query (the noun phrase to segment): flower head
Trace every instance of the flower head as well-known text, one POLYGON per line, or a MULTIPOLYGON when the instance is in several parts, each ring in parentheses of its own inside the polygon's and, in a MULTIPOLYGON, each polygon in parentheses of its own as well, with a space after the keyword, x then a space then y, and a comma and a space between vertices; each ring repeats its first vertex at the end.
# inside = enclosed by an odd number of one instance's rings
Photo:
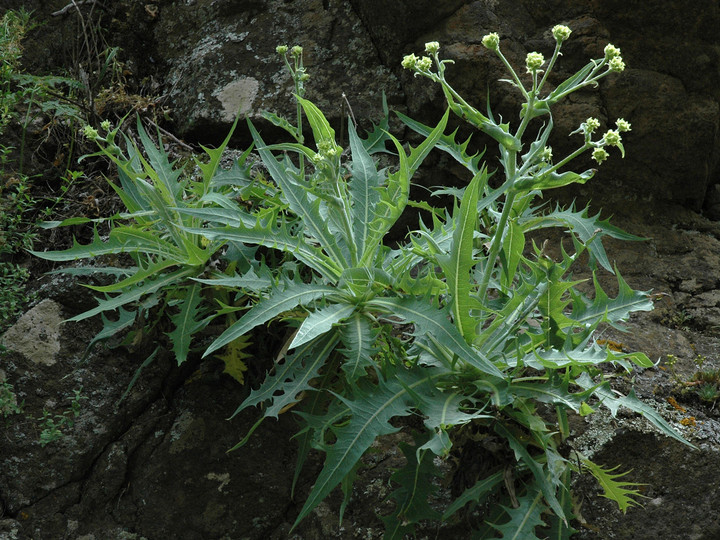
POLYGON ((292 56, 297 57, 301 56, 303 52, 303 48, 297 45, 292 47, 290 52, 292 56))
POLYGON ((541 53, 535 52, 529 52, 526 57, 526 64, 528 72, 535 72, 543 65, 545 61, 544 57, 541 53))
POLYGON ((549 146, 545 146, 543 150, 541 152, 539 156, 541 161, 548 162, 548 163, 552 161, 552 148, 549 146))
POLYGON ((612 146, 617 146, 621 141, 621 136, 619 132, 615 130, 608 130, 603 136, 603 140, 607 145, 612 146))
POLYGON ((429 54, 436 54, 439 50, 440 47, 439 42, 435 41, 430 41, 432 42, 427 42, 425 45, 425 52, 429 54))
POLYGON ((625 68, 625 64, 620 56, 615 56, 609 60, 608 65, 610 71, 615 72, 622 72, 625 68))
POLYGON ((110 121, 106 119, 100 125, 103 130, 107 132, 111 130, 112 128, 110 121))
POLYGON ((432 61, 429 57, 425 56, 424 56, 418 60, 416 64, 416 68, 420 71, 428 71, 431 69, 432 65, 432 61))
POLYGON ((90 125, 86 125, 83 129, 83 135, 89 140, 93 140, 97 139, 99 135, 97 130, 91 126, 90 125))
POLYGON ((555 39, 559 43, 561 43, 569 38, 571 32, 570 28, 564 25, 555 25, 552 29, 552 33, 555 39))
POLYGON ((495 51, 499 50, 499 41, 500 39, 497 33, 493 32, 484 36, 482 39, 482 44, 490 50, 495 51))
POLYGON ((592 153, 592 159, 593 159, 599 164, 600 164, 607 159, 609 155, 607 151, 605 149, 601 148, 595 148, 592 153))
POLYGON ((276 48, 276 52, 281 55, 285 55, 288 51, 288 46, 286 45, 278 45, 276 48))
POLYGON ((600 123, 598 119, 591 117, 584 122, 583 126, 584 132, 589 135, 596 131, 600 127, 600 123))
POLYGON ((619 117, 616 121, 616 125, 618 129, 619 132, 627 132, 631 130, 631 124, 625 120, 619 117))
POLYGON ((408 69, 415 69, 416 65, 418 61, 418 57, 415 54, 405 55, 404 57, 401 64, 403 68, 408 69))
POLYGON ((611 44, 607 44, 604 49, 605 57, 608 61, 611 59, 615 57, 619 57, 621 54, 621 50, 613 45, 611 44))

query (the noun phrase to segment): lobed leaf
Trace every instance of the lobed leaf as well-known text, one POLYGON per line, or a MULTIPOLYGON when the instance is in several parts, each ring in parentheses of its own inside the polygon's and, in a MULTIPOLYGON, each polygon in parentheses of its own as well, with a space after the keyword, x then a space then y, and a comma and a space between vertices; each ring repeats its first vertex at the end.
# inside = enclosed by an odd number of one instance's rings
POLYGON ((282 289, 274 291, 271 296, 258 302, 236 322, 223 332, 208 348, 203 356, 207 355, 246 333, 254 328, 271 320, 284 312, 317 299, 325 295, 336 292, 336 288, 323 285, 300 284, 291 284, 282 289))

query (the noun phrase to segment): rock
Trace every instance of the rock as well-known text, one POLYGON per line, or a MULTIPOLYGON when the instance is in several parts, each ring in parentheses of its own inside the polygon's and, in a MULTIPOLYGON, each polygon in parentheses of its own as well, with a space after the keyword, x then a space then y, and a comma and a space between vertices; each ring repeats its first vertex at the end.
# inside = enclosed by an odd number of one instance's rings
POLYGON ((25 314, 10 328, 1 336, 0 341, 6 348, 20 353, 32 362, 37 364, 52 365, 57 361, 57 355, 60 350, 60 328, 63 321, 60 305, 50 299, 45 299, 25 314))

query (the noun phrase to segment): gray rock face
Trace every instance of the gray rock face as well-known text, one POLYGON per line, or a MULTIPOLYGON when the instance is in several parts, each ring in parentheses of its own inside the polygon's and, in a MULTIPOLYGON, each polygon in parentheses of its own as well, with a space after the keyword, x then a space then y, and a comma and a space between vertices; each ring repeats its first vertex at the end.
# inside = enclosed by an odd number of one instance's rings
POLYGON ((262 110, 271 110, 294 118, 295 110, 291 97, 292 81, 275 49, 277 45, 302 45, 304 52, 305 64, 311 76, 308 96, 332 118, 339 121, 345 94, 352 105, 354 113, 359 118, 377 118, 383 90, 395 104, 402 99, 398 80, 388 67, 379 62, 376 46, 349 3, 303 0, 296 2, 189 2, 161 10, 153 31, 159 44, 156 55, 168 67, 162 78, 172 105, 177 129, 181 135, 198 136, 212 131, 224 133, 238 114, 256 119, 262 110))
POLYGON ((10 328, 0 338, 0 343, 8 349, 19 353, 35 364, 41 364, 49 366, 55 364, 57 360, 56 356, 60 351, 60 326, 62 322, 61 310, 59 304, 49 299, 45 299, 26 313, 10 328))

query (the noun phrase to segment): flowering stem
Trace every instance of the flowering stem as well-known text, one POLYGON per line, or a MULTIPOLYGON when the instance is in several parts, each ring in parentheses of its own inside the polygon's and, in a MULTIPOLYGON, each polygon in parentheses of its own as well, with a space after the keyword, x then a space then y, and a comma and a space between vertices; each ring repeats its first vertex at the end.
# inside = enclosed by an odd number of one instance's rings
POLYGON ((498 47, 495 52, 504 64, 508 70, 511 74, 517 86, 521 91, 525 99, 528 99, 528 93, 525 89, 522 83, 511 65, 502 53, 498 47))

